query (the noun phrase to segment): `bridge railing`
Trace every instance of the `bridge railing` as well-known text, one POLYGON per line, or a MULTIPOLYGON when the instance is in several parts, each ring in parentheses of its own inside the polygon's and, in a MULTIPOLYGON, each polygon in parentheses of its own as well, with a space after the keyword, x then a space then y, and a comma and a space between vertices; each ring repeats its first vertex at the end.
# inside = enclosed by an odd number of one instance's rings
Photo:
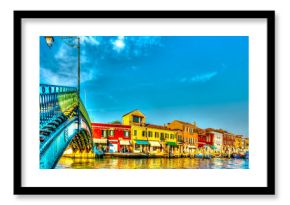
POLYGON ((59 115, 65 111, 68 107, 75 103, 77 103, 77 94, 76 96, 77 89, 72 87, 58 86, 42 84, 41 83, 39 92, 40 92, 39 100, 40 110, 40 127, 42 127, 43 126, 53 118, 59 115))
MULTIPOLYGON (((77 88, 73 87, 63 86, 59 86, 43 84, 40 84, 39 91, 40 95, 39 99, 40 103, 40 129, 53 119, 66 112, 70 108, 77 107, 78 103, 77 88)), ((85 107, 81 100, 79 104, 80 108, 80 112, 84 120, 85 120, 91 131, 91 122, 89 116, 85 107)))

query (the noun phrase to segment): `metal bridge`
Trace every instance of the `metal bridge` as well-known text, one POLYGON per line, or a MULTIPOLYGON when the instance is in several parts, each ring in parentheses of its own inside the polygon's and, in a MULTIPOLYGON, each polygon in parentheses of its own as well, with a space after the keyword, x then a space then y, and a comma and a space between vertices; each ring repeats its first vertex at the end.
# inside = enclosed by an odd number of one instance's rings
POLYGON ((89 116, 82 102, 78 97, 77 88, 71 87, 49 85, 41 84, 39 89, 40 119, 40 169, 49 169, 54 168, 68 146, 75 152, 77 151, 82 152, 90 152, 93 146, 92 137, 92 130, 89 116))

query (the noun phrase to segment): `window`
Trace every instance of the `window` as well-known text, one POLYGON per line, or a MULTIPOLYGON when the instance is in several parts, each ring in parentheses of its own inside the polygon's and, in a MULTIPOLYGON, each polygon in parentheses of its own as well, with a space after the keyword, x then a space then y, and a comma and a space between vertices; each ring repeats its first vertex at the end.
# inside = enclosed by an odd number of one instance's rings
POLYGON ((136 123, 140 123, 141 122, 141 118, 137 116, 133 116, 133 122, 136 123))
POLYGON ((142 131, 142 136, 145 137, 146 137, 146 131, 142 131))
POLYGON ((148 131, 148 137, 152 137, 152 131, 148 131))
POLYGON ((161 133, 160 140, 164 140, 164 133, 161 133))
POLYGON ((170 134, 170 139, 174 139, 174 135, 172 134, 170 134))
POLYGON ((134 136, 137 136, 137 130, 134 130, 134 136))
POLYGON ((165 133, 165 139, 168 139, 169 136, 168 133, 165 133))
POLYGON ((158 138, 159 137, 159 133, 157 132, 155 132, 155 138, 158 138))
POLYGON ((180 135, 178 135, 178 141, 181 142, 182 142, 182 136, 180 135))
POLYGON ((124 131, 124 136, 127 137, 129 137, 129 131, 127 130, 124 131))
POLYGON ((107 137, 108 135, 108 131, 106 130, 102 130, 102 137, 107 137))
POLYGON ((109 130, 109 136, 114 136, 114 130, 109 130))

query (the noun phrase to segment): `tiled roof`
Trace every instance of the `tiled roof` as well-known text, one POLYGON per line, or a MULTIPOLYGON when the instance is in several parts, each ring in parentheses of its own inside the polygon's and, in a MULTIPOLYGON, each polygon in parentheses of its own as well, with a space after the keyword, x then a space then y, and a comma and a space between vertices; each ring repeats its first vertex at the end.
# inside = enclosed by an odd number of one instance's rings
POLYGON ((135 109, 123 115, 123 117, 135 111, 140 111, 137 109, 135 109))
POLYGON ((122 116, 123 117, 133 112, 137 111, 143 114, 140 110, 136 109, 133 110, 127 113, 122 116))
POLYGON ((178 120, 174 120, 173 123, 175 121, 184 125, 191 126, 195 126, 193 124, 186 122, 178 120))
POLYGON ((145 124, 146 127, 151 128, 159 129, 168 130, 173 130, 167 127, 158 125, 150 124, 145 124))
POLYGON ((104 123, 91 123, 93 128, 96 127, 103 127, 118 128, 131 128, 131 126, 129 125, 116 124, 104 123))

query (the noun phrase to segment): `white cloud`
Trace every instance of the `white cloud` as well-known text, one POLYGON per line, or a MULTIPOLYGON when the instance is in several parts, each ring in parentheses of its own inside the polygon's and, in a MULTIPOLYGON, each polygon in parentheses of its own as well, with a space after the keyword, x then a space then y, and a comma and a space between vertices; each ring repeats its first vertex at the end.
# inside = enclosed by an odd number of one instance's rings
POLYGON ((99 71, 95 68, 86 68, 86 70, 83 70, 81 73, 81 83, 86 83, 84 82, 90 81, 96 79, 98 79, 101 75, 102 77, 102 74, 98 72, 99 71))
POLYGON ((120 40, 124 40, 125 37, 123 36, 118 36, 119 41, 120 40))
POLYGON ((40 68, 41 75, 40 78, 40 83, 43 84, 57 85, 70 86, 76 87, 77 83, 77 81, 76 76, 68 75, 64 75, 54 72, 50 69, 44 68, 40 68))
POLYGON ((113 49, 117 51, 118 52, 122 51, 125 47, 125 38, 123 36, 119 36, 115 41, 112 41, 113 47, 113 49))
MULTIPOLYGON (((69 46, 65 44, 61 44, 58 50, 54 56, 54 63, 49 66, 53 67, 44 67, 40 68, 41 76, 40 74, 41 79, 41 83, 56 85, 77 86, 77 60, 78 58, 77 53, 77 49, 69 46)), ((83 83, 94 79, 101 75, 98 73, 96 68, 89 69, 87 66, 90 62, 90 59, 88 59, 86 51, 83 49, 81 52, 81 83, 83 83)))
POLYGON ((87 44, 96 46, 100 45, 100 43, 95 37, 91 36, 82 36, 81 39, 81 44, 87 44))
POLYGON ((214 77, 219 73, 215 71, 213 72, 212 72, 201 74, 196 75, 189 78, 184 77, 180 79, 180 82, 184 83, 188 82, 189 83, 204 82, 208 81, 214 77))

